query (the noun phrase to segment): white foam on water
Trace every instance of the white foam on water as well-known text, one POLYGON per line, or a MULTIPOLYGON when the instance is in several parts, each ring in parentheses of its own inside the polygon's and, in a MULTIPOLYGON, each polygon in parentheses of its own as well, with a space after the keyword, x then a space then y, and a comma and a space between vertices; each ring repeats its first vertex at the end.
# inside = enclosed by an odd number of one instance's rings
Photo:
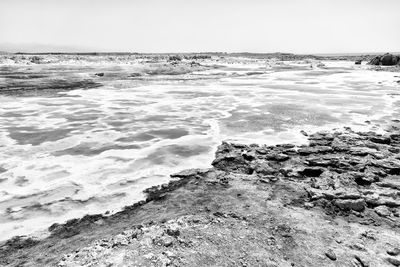
MULTIPOLYGON (((143 189, 169 181, 169 175, 187 168, 209 168, 217 147, 224 139, 232 142, 265 144, 292 143, 299 145, 307 143, 307 139, 300 131, 312 132, 350 126, 357 130, 370 130, 370 124, 364 121, 380 121, 384 117, 390 117, 396 109, 399 97, 395 94, 398 90, 393 73, 369 71, 365 66, 356 66, 351 62, 327 61, 322 65, 317 62, 284 62, 250 60, 244 63, 221 64, 218 69, 195 72, 200 76, 226 74, 197 84, 190 81, 157 79, 143 83, 116 78, 105 81, 103 87, 87 90, 79 89, 63 93, 56 97, 37 96, 33 97, 0 96, 0 167, 5 170, 0 173, 0 239, 6 239, 16 235, 23 235, 42 230, 55 222, 62 223, 69 219, 95 213, 115 212, 144 198, 143 189)), ((123 72, 137 70, 140 65, 134 65, 131 70, 128 66, 118 67, 123 72)), ((88 73, 77 73, 83 77, 89 77, 88 73)))

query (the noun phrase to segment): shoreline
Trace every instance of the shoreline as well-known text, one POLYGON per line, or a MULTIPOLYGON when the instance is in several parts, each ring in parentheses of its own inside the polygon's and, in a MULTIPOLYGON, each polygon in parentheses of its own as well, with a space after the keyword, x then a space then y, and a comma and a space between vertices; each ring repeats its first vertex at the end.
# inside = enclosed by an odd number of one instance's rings
MULTIPOLYGON (((399 229, 400 225, 400 203, 398 198, 400 167, 399 155, 400 149, 399 120, 392 120, 384 136, 372 132, 362 133, 346 129, 340 132, 321 132, 308 135, 309 144, 297 147, 291 144, 271 146, 247 145, 222 143, 218 148, 212 169, 188 170, 170 176, 174 179, 167 184, 146 189, 147 199, 126 207, 122 211, 109 216, 98 214, 70 220, 64 224, 54 224, 49 228, 50 236, 41 240, 14 237, 0 245, 0 265, 19 266, 49 265, 74 266, 86 264, 103 265, 117 252, 124 253, 125 264, 153 265, 160 266, 170 265, 217 264, 229 264, 229 256, 222 254, 206 256, 204 242, 197 239, 201 236, 219 248, 216 243, 220 242, 228 248, 244 238, 237 240, 230 235, 235 233, 225 231, 231 228, 245 236, 245 252, 250 253, 251 244, 246 242, 254 239, 260 248, 261 254, 246 258, 250 266, 268 264, 266 254, 270 264, 285 266, 295 262, 312 266, 320 264, 327 266, 333 262, 347 263, 353 261, 376 265, 390 263, 398 258, 382 251, 400 247, 399 229), (370 244, 363 239, 363 249, 357 249, 361 246, 346 243, 349 227, 354 231, 374 232, 374 243, 370 244), (316 233, 306 227, 307 222, 316 223, 323 229, 336 232, 341 241, 327 240, 324 231, 316 233), (329 246, 336 252, 338 261, 332 260, 333 256, 323 256, 329 246), (214 232, 222 235, 208 236, 207 227, 214 227, 214 232), (154 251, 153 256, 146 258, 146 251, 154 251), (313 248, 303 249, 301 243, 306 243, 313 248), (131 255, 132 250, 138 252, 135 256, 131 255), (272 236, 274 241, 269 240, 266 236, 272 236), (290 219, 294 213, 297 220, 290 219), (100 240, 103 245, 98 248, 100 240), (164 252, 172 252, 172 256, 164 252)), ((236 263, 240 261, 238 254, 240 250, 231 247, 231 257, 236 263)))

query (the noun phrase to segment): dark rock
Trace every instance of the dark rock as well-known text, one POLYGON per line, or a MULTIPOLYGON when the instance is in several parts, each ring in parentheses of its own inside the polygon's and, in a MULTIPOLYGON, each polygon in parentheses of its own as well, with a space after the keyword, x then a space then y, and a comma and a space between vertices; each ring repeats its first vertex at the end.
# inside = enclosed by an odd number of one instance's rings
POLYGON ((387 254, 388 254, 392 256, 396 256, 400 254, 400 248, 396 247, 397 248, 392 248, 388 250, 387 249, 387 254))
POLYGON ((333 261, 336 261, 337 259, 336 255, 330 248, 329 250, 325 252, 325 255, 330 259, 333 261))
POLYGON ((33 56, 30 58, 30 62, 34 63, 35 64, 39 64, 43 63, 43 59, 41 57, 37 56, 33 56))
POLYGON ((180 235, 180 231, 178 227, 176 226, 171 226, 166 229, 166 233, 171 236, 176 237, 180 235))
POLYGON ((253 173, 254 170, 250 166, 247 161, 243 158, 243 156, 235 154, 227 154, 225 155, 221 155, 216 158, 212 163, 212 165, 216 168, 220 170, 236 172, 239 172, 249 174, 253 173))
POLYGON ((307 132, 306 132, 303 130, 301 130, 300 133, 305 136, 308 136, 307 132))
POLYGON ((279 144, 277 145, 276 146, 276 147, 280 147, 286 149, 290 149, 295 147, 295 145, 293 144, 279 144))
POLYGON ((316 152, 315 151, 315 150, 309 147, 303 147, 305 148, 300 148, 298 151, 299 154, 302 155, 308 155, 316 152))
POLYGON ((395 154, 400 153, 400 148, 393 147, 389 147, 388 150, 389 151, 392 153, 397 153, 395 154))
POLYGON ((400 175, 400 167, 393 167, 395 168, 391 168, 388 173, 388 174, 393 175, 400 175))
POLYGON ((364 267, 369 267, 369 265, 365 260, 361 259, 362 258, 357 255, 354 255, 355 261, 356 259, 356 264, 358 263, 359 266, 364 267))
POLYGON ((364 200, 365 199, 337 199, 339 200, 335 200, 335 205, 341 209, 344 210, 364 211, 366 204, 364 200))
POLYGON ((104 76, 104 73, 95 73, 95 76, 102 77, 104 76))
POLYGON ((209 55, 195 55, 191 56, 185 55, 185 57, 184 55, 185 59, 189 59, 190 61, 190 59, 194 60, 205 59, 211 59, 211 56, 209 55))
POLYGON ((250 161, 254 160, 256 156, 254 151, 249 151, 251 152, 246 152, 242 153, 243 158, 246 160, 250 161))
POLYGON ((378 56, 372 59, 368 64, 372 65, 376 65, 391 66, 398 64, 400 60, 400 57, 398 56, 387 53, 381 56, 378 56))
POLYGON ((196 67, 201 66, 201 64, 197 62, 193 61, 190 63, 191 68, 192 67, 196 67))
POLYGON ((329 146, 332 142, 331 140, 321 139, 317 139, 315 140, 310 140, 310 145, 311 147, 318 146, 329 146))
POLYGON ((350 148, 349 153, 354 156, 359 156, 364 157, 368 155, 369 153, 369 152, 366 148, 354 147, 352 148, 350 148))
POLYGON ((385 259, 394 266, 400 266, 400 260, 399 260, 395 258, 389 257, 385 259))
POLYGON ((0 90, 1 94, 7 95, 28 96, 37 96, 38 92, 44 95, 46 94, 51 95, 56 94, 61 91, 66 91, 78 89, 83 89, 96 88, 102 86, 101 84, 94 81, 90 79, 83 79, 83 80, 76 78, 65 79, 57 78, 49 79, 40 83, 29 83, 18 81, 10 83, 5 86, 0 85, 0 90))
POLYGON ((356 59, 355 64, 360 65, 362 62, 362 60, 357 60, 356 59))
POLYGON ((254 170, 249 163, 241 154, 237 153, 237 148, 235 145, 224 142, 218 148, 215 160, 211 164, 217 169, 225 171, 239 172, 241 173, 252 174, 254 170))
POLYGON ((128 76, 133 77, 139 77, 143 75, 140 73, 132 73, 128 76))
POLYGON ((256 148, 256 152, 262 155, 263 155, 267 154, 267 150, 262 148, 256 148))
POLYGON ((12 238, 6 241, 6 242, 4 245, 9 249, 21 249, 30 247, 34 246, 39 243, 39 241, 35 239, 29 237, 21 236, 16 236, 12 238))
POLYGON ((350 247, 350 248, 354 250, 362 251, 366 251, 366 250, 365 246, 359 243, 355 243, 348 246, 350 247))
POLYGON ((204 174, 210 170, 208 169, 189 169, 181 171, 181 172, 170 175, 171 178, 186 178, 193 177, 199 174, 204 174))
POLYGON ((170 61, 180 61, 183 59, 181 57, 177 55, 172 55, 174 56, 171 56, 167 59, 170 61))
POLYGON ((352 175, 354 175, 354 179, 357 184, 363 186, 368 186, 377 181, 376 176, 372 174, 362 173, 356 173, 352 175))
POLYGON ((380 57, 378 57, 380 56, 376 57, 370 60, 371 61, 367 64, 374 65, 380 65, 380 57))
POLYGON ((274 153, 270 154, 267 154, 266 157, 268 160, 279 161, 285 161, 289 159, 289 156, 285 154, 281 153, 277 154, 279 153, 274 153))
POLYGON ((391 54, 387 53, 388 54, 383 55, 380 59, 381 64, 385 66, 389 66, 396 65, 398 63, 399 59, 399 57, 397 56, 395 56, 391 54))
POLYGON ((375 143, 384 144, 390 144, 391 140, 389 137, 377 136, 373 136, 375 137, 371 137, 370 140, 375 143))
POLYGON ((325 170, 321 168, 317 168, 315 167, 311 168, 307 167, 300 171, 299 172, 301 175, 309 177, 319 177, 324 171, 325 170))

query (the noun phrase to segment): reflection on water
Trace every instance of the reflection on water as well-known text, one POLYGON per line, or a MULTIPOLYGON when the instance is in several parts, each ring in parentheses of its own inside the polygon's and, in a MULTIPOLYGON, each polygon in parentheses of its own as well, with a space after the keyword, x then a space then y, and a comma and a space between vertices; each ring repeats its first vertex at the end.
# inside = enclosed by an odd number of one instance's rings
POLYGON ((90 213, 116 211, 142 198, 142 189, 168 181, 170 174, 186 168, 210 166, 216 146, 223 140, 268 144, 293 142, 299 144, 306 141, 300 130, 312 131, 323 128, 339 127, 344 125, 366 127, 365 121, 378 121, 398 109, 398 88, 391 73, 369 71, 357 68, 350 62, 327 62, 319 68, 311 68, 309 63, 280 63, 271 67, 263 61, 247 64, 219 64, 218 68, 203 68, 191 73, 185 71, 169 76, 151 76, 131 75, 139 72, 138 67, 118 66, 106 68, 104 77, 98 78, 93 77, 94 67, 75 67, 46 65, 25 67, 9 66, 0 78, 4 89, 9 81, 14 86, 21 86, 21 81, 45 90, 27 94, 0 94, 0 127, 0 236, 4 239, 17 234, 26 234, 48 226, 53 223, 90 213), (65 81, 74 80, 70 88, 65 87, 66 82, 51 91, 46 81, 50 76, 65 81), (81 83, 82 79, 96 85, 92 87, 81 83))

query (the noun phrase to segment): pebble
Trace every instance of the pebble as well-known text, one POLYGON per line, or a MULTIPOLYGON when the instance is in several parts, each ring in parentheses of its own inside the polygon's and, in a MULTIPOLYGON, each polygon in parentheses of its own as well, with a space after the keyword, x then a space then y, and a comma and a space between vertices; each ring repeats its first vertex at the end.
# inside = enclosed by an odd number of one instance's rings
POLYGON ((314 204, 309 202, 308 202, 304 204, 305 208, 308 209, 315 207, 314 206, 314 204))
POLYGON ((366 261, 361 259, 358 255, 354 255, 354 257, 361 267, 369 267, 369 265, 366 261))
POLYGON ((383 205, 379 206, 375 208, 374 207, 375 214, 376 212, 379 216, 384 217, 389 217, 391 214, 390 210, 385 206, 381 206, 383 205))
POLYGON ((325 254, 330 260, 335 261, 337 260, 336 254, 330 249, 326 251, 325 254))
POLYGON ((394 258, 389 257, 385 259, 394 266, 400 266, 400 260, 399 260, 395 258, 394 258))
POLYGON ((303 130, 302 130, 299 132, 305 136, 308 136, 307 132, 306 132, 303 130))
POLYGON ((113 246, 125 246, 129 244, 129 242, 126 237, 125 235, 120 234, 116 235, 113 239, 113 246))
POLYGON ((364 251, 366 250, 364 246, 365 245, 363 245, 359 243, 354 243, 356 244, 353 244, 349 246, 350 248, 355 250, 364 251))
POLYGON ((161 245, 166 246, 164 247, 168 247, 172 245, 173 243, 173 238, 172 238, 169 236, 164 236, 160 238, 158 243, 161 245))
POLYGON ((175 237, 180 235, 180 233, 179 226, 176 224, 171 224, 171 226, 170 224, 166 230, 166 233, 171 236, 175 236, 175 237))
POLYGON ((392 248, 387 250, 387 254, 391 255, 392 256, 396 256, 400 254, 400 249, 396 247, 397 248, 392 248))

